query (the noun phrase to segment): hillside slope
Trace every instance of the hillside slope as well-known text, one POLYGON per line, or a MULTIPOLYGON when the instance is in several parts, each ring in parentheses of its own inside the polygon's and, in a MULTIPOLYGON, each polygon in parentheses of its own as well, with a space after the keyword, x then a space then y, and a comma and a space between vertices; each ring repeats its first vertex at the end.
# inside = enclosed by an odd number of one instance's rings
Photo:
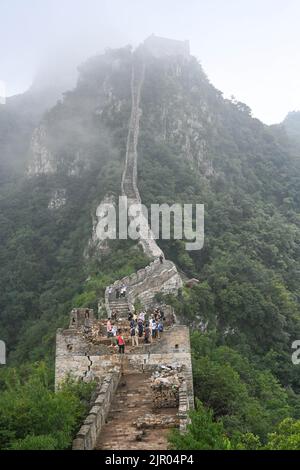
MULTIPOLYGON (((147 204, 158 202, 205 203, 205 247, 199 252, 186 252, 182 241, 159 242, 166 255, 190 276, 201 279, 200 285, 191 290, 184 290, 181 299, 170 299, 186 321, 216 335, 218 344, 225 344, 236 349, 257 364, 272 371, 283 385, 300 389, 299 371, 291 363, 291 342, 300 335, 299 289, 300 207, 300 166, 288 137, 281 129, 268 127, 252 117, 247 105, 226 101, 220 92, 212 86, 195 57, 179 55, 155 56, 148 51, 142 51, 145 73, 140 101, 141 115, 138 151, 138 183, 142 201, 147 204)), ((7 341, 11 361, 37 359, 51 353, 55 328, 66 323, 68 310, 74 305, 96 307, 105 285, 146 265, 148 261, 132 242, 113 242, 109 254, 102 254, 96 244, 92 243, 96 208, 107 194, 117 197, 120 192, 131 106, 130 80, 134 53, 128 48, 111 50, 86 62, 81 68, 77 87, 64 95, 64 99, 46 113, 34 131, 30 146, 28 168, 15 187, 1 192, 1 265, 0 314, 1 336, 7 341)))

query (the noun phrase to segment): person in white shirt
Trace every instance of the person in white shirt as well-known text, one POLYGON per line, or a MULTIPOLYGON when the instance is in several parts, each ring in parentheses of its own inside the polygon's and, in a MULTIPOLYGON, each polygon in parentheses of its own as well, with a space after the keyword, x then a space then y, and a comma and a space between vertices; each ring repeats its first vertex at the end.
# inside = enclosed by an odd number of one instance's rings
POLYGON ((139 317, 144 323, 145 320, 145 313, 143 310, 141 313, 140 311, 139 317))
POLYGON ((114 324, 112 327, 111 333, 112 331, 113 336, 116 336, 117 332, 117 328, 114 324))
POLYGON ((155 320, 156 319, 152 319, 150 323, 152 327, 152 338, 156 338, 157 336, 157 324, 155 320))

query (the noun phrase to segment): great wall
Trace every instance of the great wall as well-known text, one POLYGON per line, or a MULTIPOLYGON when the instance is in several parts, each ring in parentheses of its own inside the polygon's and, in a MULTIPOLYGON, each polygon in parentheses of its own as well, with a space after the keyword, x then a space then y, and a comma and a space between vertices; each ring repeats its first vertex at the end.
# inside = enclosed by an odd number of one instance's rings
MULTIPOLYGON (((144 310, 153 309, 158 305, 155 299, 156 293, 176 293, 184 284, 174 263, 165 259, 149 229, 147 220, 143 218, 139 244, 151 261, 149 265, 135 273, 108 286, 105 293, 105 305, 106 317, 112 317, 112 311, 116 313, 118 328, 122 330, 126 343, 126 354, 118 354, 107 335, 105 318, 96 319, 92 309, 72 309, 69 328, 65 330, 58 330, 56 341, 56 368, 55 372, 56 388, 69 375, 85 381, 96 380, 97 385, 90 411, 73 442, 73 450, 111 449, 115 450, 130 449, 168 449, 168 433, 171 428, 178 428, 184 433, 188 419, 188 413, 194 404, 189 327, 178 324, 174 310, 168 305, 160 305, 165 315, 164 332, 148 344, 131 345, 128 316, 137 300, 144 310), (116 298, 115 291, 122 285, 126 285, 127 289, 126 297, 116 298), (142 234, 147 232, 151 235, 143 239, 142 234)), ((146 71, 140 47, 133 53, 131 91, 132 104, 127 143, 125 166, 122 179, 122 195, 127 197, 130 215, 130 206, 141 202, 137 184, 137 151, 141 113, 140 104, 144 75, 146 71)), ((168 40, 164 43, 160 38, 152 37, 143 44, 149 50, 158 53, 160 44, 166 48, 168 54, 188 54, 188 43, 168 40)))

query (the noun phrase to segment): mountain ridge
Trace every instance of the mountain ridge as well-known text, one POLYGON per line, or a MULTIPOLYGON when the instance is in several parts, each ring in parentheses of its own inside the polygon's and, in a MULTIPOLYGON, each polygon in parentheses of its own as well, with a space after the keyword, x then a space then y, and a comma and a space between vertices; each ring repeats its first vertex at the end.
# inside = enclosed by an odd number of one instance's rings
MULTIPOLYGON (((250 430, 265 442, 268 431, 285 417, 299 418, 300 373, 291 360, 291 345, 300 335, 299 283, 300 263, 300 177, 299 148, 282 126, 267 126, 252 117, 248 105, 227 100, 210 83, 198 61, 191 56, 177 55, 158 57, 144 52, 145 73, 140 96, 139 137, 137 144, 138 159, 136 171, 140 198, 147 207, 154 203, 205 204, 205 241, 203 249, 197 252, 186 252, 184 240, 157 240, 158 247, 179 269, 201 282, 191 288, 184 287, 178 294, 159 298, 174 307, 179 317, 194 330, 192 341, 195 356, 194 373, 195 396, 224 420, 226 431, 232 436, 236 426, 241 433, 250 430), (211 400, 210 384, 220 391, 215 401, 211 400), (251 415, 254 407, 260 419, 251 415), (246 403, 242 410, 237 403, 246 403)), ((66 327, 70 308, 97 308, 103 306, 106 286, 131 275, 148 264, 149 260, 133 240, 113 240, 102 250, 94 236, 98 206, 109 196, 115 202, 122 193, 122 177, 126 158, 127 140, 131 111, 131 74, 135 51, 126 47, 94 57, 81 66, 78 85, 44 115, 36 128, 27 161, 24 153, 18 153, 27 164, 27 172, 18 177, 18 185, 0 186, 1 265, 0 270, 0 325, 2 338, 7 342, 10 365, 46 359, 53 365, 55 332, 58 327, 66 327)))

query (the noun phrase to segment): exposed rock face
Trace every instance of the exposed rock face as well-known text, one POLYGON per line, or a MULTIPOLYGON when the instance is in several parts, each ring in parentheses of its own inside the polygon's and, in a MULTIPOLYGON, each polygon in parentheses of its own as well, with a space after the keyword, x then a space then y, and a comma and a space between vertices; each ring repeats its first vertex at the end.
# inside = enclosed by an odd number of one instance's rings
MULTIPOLYGON (((97 147, 108 138, 102 138, 102 132, 105 127, 110 139, 115 132, 121 135, 127 122, 127 114, 130 119, 127 141, 125 163, 122 180, 122 194, 129 198, 129 207, 141 202, 137 179, 138 145, 144 131, 150 126, 154 132, 155 139, 163 141, 182 151, 182 157, 189 161, 191 166, 200 168, 202 174, 209 177, 215 174, 207 137, 207 123, 213 124, 215 117, 210 114, 209 97, 200 94, 201 84, 206 80, 200 73, 196 80, 197 68, 202 69, 190 55, 188 42, 172 40, 151 36, 133 54, 129 48, 93 58, 81 67, 81 72, 77 87, 74 92, 66 93, 63 101, 53 108, 33 134, 31 146, 31 157, 28 169, 28 175, 43 175, 64 174, 75 177, 92 168, 89 152, 91 143, 97 147), (89 73, 94 66, 96 71, 95 76, 89 73), (82 120, 78 115, 85 106, 82 120)), ((146 238, 142 236, 139 242, 143 250, 151 259, 159 257, 162 253, 149 228, 147 220, 141 216, 141 231, 149 234, 146 238)), ((93 213, 93 229, 91 245, 99 248, 99 253, 107 252, 109 248, 107 241, 98 243, 96 232, 96 215, 93 213)), ((113 149, 112 140, 106 143, 113 149)), ((94 159, 95 150, 92 148, 94 159)))
POLYGON ((193 168, 197 168, 206 177, 211 177, 215 171, 213 167, 211 146, 212 136, 210 130, 217 122, 217 115, 212 114, 213 107, 208 105, 210 100, 215 100, 214 106, 217 110, 219 96, 217 91, 203 94, 202 89, 206 79, 200 66, 193 57, 172 57, 168 59, 154 58, 150 56, 147 60, 147 64, 144 82, 144 93, 141 98, 141 105, 143 112, 141 123, 141 131, 147 132, 148 127, 155 131, 154 136, 155 142, 163 142, 181 151, 182 158, 186 159, 193 168))
POLYGON ((89 245, 88 249, 96 250, 97 254, 106 254, 110 252, 109 239, 102 239, 97 232, 97 228, 99 220, 101 220, 107 213, 109 207, 114 207, 117 211, 116 199, 114 195, 107 194, 98 206, 96 210, 96 216, 92 215, 93 219, 92 236, 89 245))
POLYGON ((49 148, 49 142, 50 138, 47 134, 47 128, 46 124, 42 123, 33 131, 29 154, 30 154, 30 158, 27 170, 28 176, 43 175, 49 175, 58 174, 62 172, 69 176, 79 176, 82 171, 88 167, 89 163, 86 159, 84 154, 80 149, 75 151, 71 159, 65 159, 60 155, 54 155, 49 148))
POLYGON ((66 198, 66 190, 64 189, 58 189, 60 190, 55 190, 52 197, 50 201, 49 200, 48 208, 52 210, 58 209, 66 204, 67 199, 66 198))
POLYGON ((47 131, 45 125, 42 124, 34 130, 32 137, 30 150, 31 158, 27 172, 30 176, 42 174, 52 174, 57 171, 57 167, 54 161, 54 159, 51 153, 47 147, 46 140, 46 135, 47 131))

